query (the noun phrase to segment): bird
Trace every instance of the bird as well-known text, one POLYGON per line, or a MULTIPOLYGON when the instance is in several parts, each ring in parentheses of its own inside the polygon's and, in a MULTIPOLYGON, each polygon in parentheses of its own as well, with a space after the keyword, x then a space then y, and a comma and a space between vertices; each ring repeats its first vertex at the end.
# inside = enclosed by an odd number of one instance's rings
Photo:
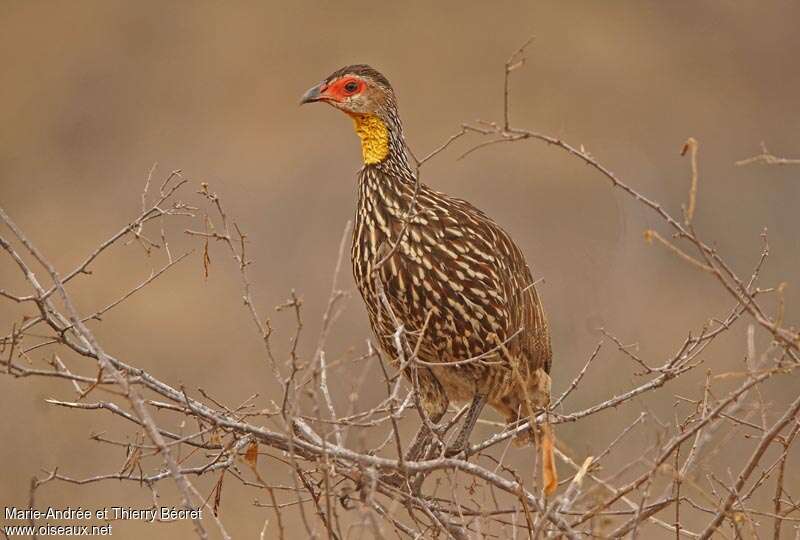
MULTIPOLYGON (((550 399, 552 352, 549 326, 533 275, 520 248, 500 225, 471 203, 436 191, 421 181, 418 165, 406 142, 394 90, 385 75, 363 63, 340 68, 307 91, 299 103, 327 103, 351 117, 361 146, 363 164, 357 175, 357 197, 351 253, 354 280, 365 304, 372 329, 382 351, 412 381, 430 425, 437 426, 452 403, 469 403, 460 431, 444 451, 449 457, 468 450, 471 432, 486 403, 500 413, 509 425, 530 418, 548 406, 550 399)), ((408 450, 407 459, 416 459, 430 442, 432 435, 424 423, 408 450)), ((534 442, 523 437, 518 443, 534 442)))

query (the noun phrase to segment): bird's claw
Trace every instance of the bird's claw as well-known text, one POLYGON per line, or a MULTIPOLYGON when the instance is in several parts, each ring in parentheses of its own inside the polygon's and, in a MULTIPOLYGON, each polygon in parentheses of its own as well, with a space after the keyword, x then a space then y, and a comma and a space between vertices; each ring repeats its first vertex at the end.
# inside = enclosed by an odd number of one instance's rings
POLYGON ((469 449, 468 445, 462 444, 454 444, 449 446, 445 449, 444 456, 448 458, 453 458, 463 454, 463 456, 465 459, 469 457, 469 449))
POLYGON ((397 471, 392 471, 392 472, 380 475, 379 480, 384 483, 392 487, 397 488, 402 487, 406 480, 406 477, 397 471))

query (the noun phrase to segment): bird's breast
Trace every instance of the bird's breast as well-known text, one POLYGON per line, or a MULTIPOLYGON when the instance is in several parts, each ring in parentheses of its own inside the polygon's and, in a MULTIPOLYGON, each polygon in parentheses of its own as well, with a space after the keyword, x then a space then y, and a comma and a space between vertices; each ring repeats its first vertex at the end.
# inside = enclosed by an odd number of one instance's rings
MULTIPOLYGON (((508 337, 507 329, 503 323, 508 320, 503 293, 498 288, 490 262, 463 246, 468 234, 454 222, 449 222, 432 208, 421 205, 411 219, 400 213, 402 206, 373 200, 360 200, 355 222, 352 257, 355 280, 367 307, 371 323, 386 352, 392 356, 396 354, 393 337, 399 327, 403 327, 412 348, 416 348, 418 339, 420 358, 433 362, 447 362, 485 355, 485 360, 503 353, 499 350, 487 353, 508 337)), ((474 371, 466 364, 461 371, 474 371)))

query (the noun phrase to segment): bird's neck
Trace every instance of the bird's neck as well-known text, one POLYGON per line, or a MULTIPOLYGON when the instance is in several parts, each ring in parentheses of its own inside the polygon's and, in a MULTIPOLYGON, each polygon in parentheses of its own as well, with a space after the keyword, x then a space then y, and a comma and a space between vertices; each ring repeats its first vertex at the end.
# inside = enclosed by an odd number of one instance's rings
POLYGON ((354 118, 356 132, 361 140, 364 165, 359 176, 359 215, 363 216, 370 215, 377 220, 390 220, 399 219, 409 210, 416 186, 416 173, 409 163, 401 124, 394 109, 389 109, 382 115, 350 115, 354 118))
POLYGON ((350 114, 354 122, 356 133, 361 141, 362 157, 365 165, 373 165, 382 162, 388 157, 390 150, 390 132, 389 128, 383 120, 376 115, 356 114, 350 114))
MULTIPOLYGON (((416 191, 427 189, 422 185, 418 185, 416 173, 409 163, 402 135, 389 130, 388 151, 383 160, 375 163, 365 163, 359 174, 359 180, 358 213, 360 217, 370 216, 379 221, 387 222, 397 220, 401 221, 407 218, 406 214, 412 209, 416 191)), ((416 201, 417 207, 421 202, 416 201)))
POLYGON ((408 166, 404 139, 399 119, 388 122, 379 116, 372 114, 353 114, 351 116, 354 122, 355 130, 361 142, 362 158, 365 166, 387 164, 391 164, 410 170, 408 166))

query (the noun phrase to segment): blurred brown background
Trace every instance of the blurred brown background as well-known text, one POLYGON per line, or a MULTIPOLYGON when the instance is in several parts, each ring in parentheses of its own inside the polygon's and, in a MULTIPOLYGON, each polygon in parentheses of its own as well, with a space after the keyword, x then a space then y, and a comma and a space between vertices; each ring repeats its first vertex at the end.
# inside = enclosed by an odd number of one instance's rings
MULTIPOLYGON (((502 120, 502 63, 530 34, 536 34, 525 69, 513 73, 511 105, 514 123, 582 144, 622 178, 679 215, 688 188, 688 160, 678 154, 688 135, 699 139, 701 176, 696 225, 744 276, 758 258, 761 229, 768 228, 772 255, 763 276, 765 286, 788 280, 786 320, 798 321, 800 168, 734 167, 734 161, 756 154, 763 140, 776 155, 800 155, 799 3, 795 2, 335 2, 1 2, 0 6, 0 203, 64 272, 137 214, 144 177, 155 161, 159 179, 172 168, 211 185, 252 240, 253 278, 260 310, 273 315, 278 350, 286 350, 292 317, 272 311, 295 288, 303 299, 306 324, 301 352, 313 353, 342 229, 352 215, 359 150, 349 120, 323 106, 297 108, 301 92, 344 64, 366 61, 387 74, 397 92, 409 142, 419 155, 433 150, 466 120, 502 120)), ((564 153, 537 143, 496 146, 457 162, 469 142, 463 140, 424 169, 424 179, 437 189, 471 200, 498 220, 521 245, 539 278, 554 333, 554 392, 562 392, 599 340, 603 326, 627 343, 639 342, 641 355, 656 366, 675 350, 689 331, 732 307, 712 279, 641 239, 643 228, 663 228, 656 218, 616 192, 596 173, 564 153)), ((205 282, 197 253, 94 326, 108 350, 148 369, 171 384, 203 389, 233 405, 258 391, 262 407, 275 397, 258 339, 241 304, 236 273, 225 252, 212 250, 211 277, 205 282)), ((88 440, 89 433, 106 430, 120 438, 134 431, 106 414, 84 414, 45 405, 45 397, 74 398, 72 387, 59 381, 0 379, 0 505, 26 506, 29 480, 44 467, 77 477, 119 470, 125 455, 88 440)), ((675 393, 697 395, 700 372, 630 405, 559 430, 560 439, 579 456, 601 451, 644 406, 671 421, 675 393)), ((83 311, 99 309, 162 263, 160 253, 148 261, 135 244, 101 260, 73 289, 83 311)), ((135 485, 112 483, 85 488, 52 484, 41 489, 37 506, 148 505, 149 494, 135 485)), ((608 342, 588 381, 564 406, 569 412, 636 383, 635 368, 608 342)), ((234 537, 256 538, 269 511, 250 505, 259 494, 230 482, 224 495, 222 517, 234 537)), ((359 353, 370 335, 359 297, 355 297, 329 342, 330 358, 359 353)), ((744 325, 740 324, 703 356, 714 373, 740 369, 745 350, 744 325)), ((116 524, 115 538, 191 538, 191 525, 116 524)), ((623 465, 654 440, 653 431, 642 430, 608 465, 623 465)), ((16 270, 6 257, 0 259, 1 287, 22 291, 16 270)), ((345 367, 331 386, 338 402, 344 404, 353 376, 345 367)), ((24 311, 3 303, 0 314, 4 335, 24 311)), ((785 381, 772 384, 770 398, 782 403, 798 389, 785 381)), ((196 247, 175 225, 173 250, 196 247)), ((521 467, 528 458, 518 449, 511 460, 521 467)), ((792 466, 787 484, 800 482, 800 471, 792 466)), ((75 368, 92 375, 95 368, 79 361, 75 368)), ((380 395, 362 392, 365 406, 380 395)), ((353 287, 348 267, 341 285, 353 287)))

